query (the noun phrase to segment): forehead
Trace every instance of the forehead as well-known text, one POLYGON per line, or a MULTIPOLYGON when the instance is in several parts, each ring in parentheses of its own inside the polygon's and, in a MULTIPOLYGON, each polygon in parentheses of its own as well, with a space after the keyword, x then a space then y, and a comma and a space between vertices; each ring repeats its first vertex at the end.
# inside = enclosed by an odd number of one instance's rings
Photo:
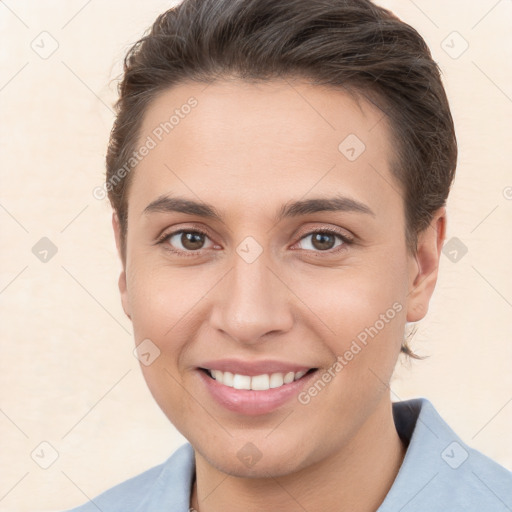
POLYGON ((210 83, 185 83, 163 91, 148 106, 141 125, 138 147, 145 145, 151 148, 136 166, 129 193, 129 210, 140 213, 150 201, 163 194, 194 196, 226 207, 237 202, 244 204, 244 211, 259 211, 263 207, 301 197, 309 193, 316 196, 335 191, 367 203, 372 203, 376 209, 400 198, 389 169, 394 156, 387 119, 377 107, 362 98, 357 100, 345 91, 296 81, 274 81, 259 83, 230 80, 210 83))

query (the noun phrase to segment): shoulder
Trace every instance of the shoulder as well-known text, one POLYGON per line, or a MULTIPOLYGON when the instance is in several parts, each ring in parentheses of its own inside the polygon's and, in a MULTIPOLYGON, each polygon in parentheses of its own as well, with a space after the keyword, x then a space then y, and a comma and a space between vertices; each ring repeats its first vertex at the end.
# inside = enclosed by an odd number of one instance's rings
POLYGON ((185 505, 187 512, 192 481, 195 469, 193 451, 191 444, 187 443, 178 448, 164 463, 154 467, 111 488, 84 504, 66 512, 96 512, 100 510, 104 512, 122 512, 144 510, 154 506, 156 511, 160 503, 171 504, 170 499, 177 504, 174 510, 178 511, 185 505))
POLYGON ((467 445, 450 427, 426 398, 421 398, 392 404, 397 431, 409 444, 402 466, 379 512, 403 509, 408 512, 418 512, 438 510, 462 511, 467 512, 485 510, 501 511, 512 510, 512 472, 508 470, 480 452, 467 445))

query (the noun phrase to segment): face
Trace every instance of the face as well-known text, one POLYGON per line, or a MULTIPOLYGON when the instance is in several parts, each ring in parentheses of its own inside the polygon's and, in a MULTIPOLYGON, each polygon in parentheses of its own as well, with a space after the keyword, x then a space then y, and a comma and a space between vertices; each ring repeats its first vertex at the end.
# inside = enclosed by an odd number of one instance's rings
MULTIPOLYGON (((133 323, 136 344, 145 343, 146 360, 140 365, 153 396, 173 424, 191 442, 199 456, 218 469, 235 475, 281 475, 303 469, 350 447, 369 423, 378 421, 390 403, 388 386, 403 338, 405 321, 417 321, 426 313, 436 274, 440 230, 430 229, 420 238, 418 254, 413 256, 406 251, 403 193, 392 175, 393 143, 383 112, 364 100, 357 101, 343 92, 299 82, 268 82, 256 85, 237 81, 179 85, 160 94, 147 109, 140 135, 140 145, 152 146, 138 165, 130 183, 126 261, 119 281, 124 309, 133 323), (162 126, 178 108, 171 130, 162 126)), ((114 228, 119 246, 119 223, 114 215, 114 228)))

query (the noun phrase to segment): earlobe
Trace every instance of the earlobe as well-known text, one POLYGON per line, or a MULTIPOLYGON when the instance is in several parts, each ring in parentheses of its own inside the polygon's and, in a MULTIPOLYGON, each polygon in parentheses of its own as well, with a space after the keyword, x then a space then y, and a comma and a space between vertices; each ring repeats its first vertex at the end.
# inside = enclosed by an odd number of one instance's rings
POLYGON ((437 282, 439 261, 446 231, 446 211, 445 207, 440 207, 435 213, 429 226, 418 235, 418 241, 416 254, 410 258, 410 268, 411 268, 408 298, 408 304, 406 321, 410 322, 416 322, 424 318, 428 311, 429 303, 437 282))
POLYGON ((128 294, 127 289, 126 275, 126 271, 123 269, 119 277, 118 281, 118 285, 121 296, 121 300, 123 309, 127 317, 131 320, 131 319, 128 294))
POLYGON ((121 228, 117 212, 114 211, 112 217, 112 224, 114 232, 116 245, 123 267, 118 280, 118 285, 121 297, 122 306, 125 313, 127 317, 131 320, 129 301, 127 286, 126 271, 125 261, 124 260, 121 247, 121 228))

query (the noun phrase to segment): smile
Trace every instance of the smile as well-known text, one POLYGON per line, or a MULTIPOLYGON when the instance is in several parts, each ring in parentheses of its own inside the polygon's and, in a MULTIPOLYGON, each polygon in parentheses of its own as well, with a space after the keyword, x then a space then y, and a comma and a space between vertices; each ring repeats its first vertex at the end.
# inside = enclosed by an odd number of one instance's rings
POLYGON ((222 370, 218 368, 210 368, 206 365, 197 368, 197 374, 202 382, 206 393, 220 408, 239 414, 252 416, 267 414, 272 412, 287 404, 297 403, 297 396, 315 376, 318 368, 297 367, 298 365, 288 365, 280 363, 272 364, 236 364, 232 362, 224 363, 218 362, 216 366, 225 366, 222 370))
POLYGON ((307 371, 280 373, 264 374, 253 376, 246 375, 213 369, 204 369, 210 377, 225 386, 240 390, 246 390, 265 391, 271 389, 279 388, 283 386, 291 383, 300 379, 308 373, 316 369, 313 368, 307 371))

